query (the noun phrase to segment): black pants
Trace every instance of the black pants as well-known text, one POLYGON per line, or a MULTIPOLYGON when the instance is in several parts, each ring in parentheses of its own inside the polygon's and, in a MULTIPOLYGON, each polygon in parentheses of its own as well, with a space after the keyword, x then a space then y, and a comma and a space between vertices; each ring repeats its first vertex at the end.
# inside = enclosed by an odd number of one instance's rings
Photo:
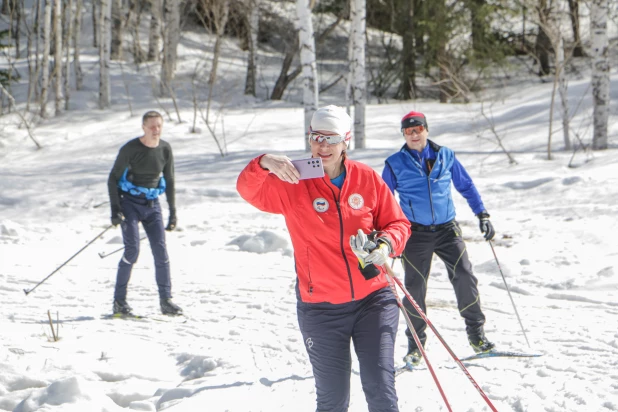
POLYGON ((297 311, 299 326, 312 367, 316 385, 317 405, 316 412, 347 412, 350 396, 350 381, 352 360, 350 343, 352 342, 359 361, 360 377, 369 412, 398 412, 397 397, 395 387, 394 347, 399 317, 399 310, 393 292, 388 287, 379 290, 360 300, 342 304, 317 303, 315 304, 298 302, 297 311))
MULTIPOLYGON (((424 231, 412 229, 412 234, 407 243, 402 257, 405 274, 405 285, 407 290, 423 311, 427 314, 426 295, 433 254, 434 253, 443 261, 446 267, 450 281, 454 289, 460 314, 464 318, 468 335, 481 332, 486 319, 482 312, 480 298, 477 286, 478 282, 472 271, 472 266, 469 259, 458 222, 454 221, 436 231, 424 231)), ((424 346, 427 338, 425 321, 405 298, 404 305, 409 314, 416 333, 424 346)), ((409 329, 405 329, 409 344, 409 348, 416 348, 416 344, 409 329)))

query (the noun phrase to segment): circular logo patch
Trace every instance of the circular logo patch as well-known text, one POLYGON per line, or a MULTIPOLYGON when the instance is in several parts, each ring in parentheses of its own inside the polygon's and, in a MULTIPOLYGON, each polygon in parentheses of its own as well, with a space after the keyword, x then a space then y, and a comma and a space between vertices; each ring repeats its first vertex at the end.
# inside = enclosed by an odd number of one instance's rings
POLYGON ((348 202, 350 206, 350 207, 357 210, 362 208, 364 204, 364 200, 362 196, 359 194, 353 194, 348 198, 348 202))
POLYGON ((329 205, 328 201, 324 198, 316 198, 313 202, 313 206, 316 211, 321 213, 325 212, 329 209, 329 205))

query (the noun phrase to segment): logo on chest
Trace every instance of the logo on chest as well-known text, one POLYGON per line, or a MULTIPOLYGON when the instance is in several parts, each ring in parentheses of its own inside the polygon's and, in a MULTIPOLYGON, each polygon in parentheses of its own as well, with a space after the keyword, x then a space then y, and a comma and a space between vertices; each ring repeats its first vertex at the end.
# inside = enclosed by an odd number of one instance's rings
POLYGON ((362 196, 356 193, 349 196, 348 201, 349 206, 353 209, 358 210, 362 208, 364 204, 364 200, 362 196))
POLYGON ((329 202, 324 198, 315 198, 313 202, 313 209, 320 213, 326 212, 329 208, 329 202))

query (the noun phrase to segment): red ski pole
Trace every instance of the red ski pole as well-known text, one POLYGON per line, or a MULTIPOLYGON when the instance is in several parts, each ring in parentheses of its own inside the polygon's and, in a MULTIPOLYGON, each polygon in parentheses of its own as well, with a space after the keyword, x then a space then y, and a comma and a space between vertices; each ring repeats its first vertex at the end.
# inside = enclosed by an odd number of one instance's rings
MULTIPOLYGON (((446 405, 447 409, 452 412, 450 405, 437 377, 433 368, 425 352, 422 344, 412 324, 408 314, 405 309, 401 300, 398 294, 395 286, 392 280, 393 276, 390 270, 387 277, 391 290, 395 296, 399 307, 403 314, 409 329, 412 333, 414 339, 424 358, 430 372, 446 405)), ((390 269, 387 265, 386 263, 386 268, 390 269)))
MULTIPOLYGON (((475 381, 467 369, 448 345, 419 306, 407 291, 399 279, 398 279, 388 263, 387 261, 384 265, 390 278, 392 278, 402 291, 408 300, 421 317, 431 329, 452 357, 480 394, 492 411, 498 412, 495 407, 479 385, 475 381)), ((423 346, 420 344, 419 348, 423 346)))

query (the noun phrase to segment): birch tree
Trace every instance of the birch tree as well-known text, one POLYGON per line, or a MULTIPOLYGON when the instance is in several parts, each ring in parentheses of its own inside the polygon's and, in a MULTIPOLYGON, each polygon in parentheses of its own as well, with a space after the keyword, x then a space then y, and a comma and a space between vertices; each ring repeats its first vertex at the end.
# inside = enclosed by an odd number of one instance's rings
POLYGON ((151 0, 151 16, 149 32, 149 38, 147 58, 148 61, 158 61, 160 52, 161 32, 162 4, 162 0, 151 0))
POLYGON ((41 98, 41 103, 40 114, 42 118, 47 118, 47 104, 49 88, 49 58, 51 39, 51 18, 52 0, 45 0, 44 12, 43 37, 44 41, 43 50, 42 73, 41 98))
POLYGON ((607 20, 607 16, 609 12, 609 4, 608 0, 592 0, 590 14, 592 53, 592 83, 593 105, 593 138, 592 143, 593 149, 598 150, 608 149, 608 138, 607 134, 609 109, 610 98, 609 93, 609 72, 607 20))
POLYGON ((82 14, 83 0, 76 0, 76 7, 74 19, 74 26, 72 35, 74 52, 73 55, 73 65, 75 73, 76 85, 76 90, 81 90, 83 86, 83 73, 81 68, 80 57, 81 24, 82 14))
POLYGON ((67 27, 66 27, 63 41, 65 50, 64 88, 65 110, 69 110, 70 90, 70 40, 72 36, 73 24, 72 16, 73 0, 67 0, 65 12, 65 20, 67 27))
MULTIPOLYGON (((348 72, 346 77, 345 100, 347 113, 350 114, 350 107, 352 103, 353 97, 354 64, 352 64, 353 60, 354 44, 354 36, 351 35, 353 30, 352 23, 350 23, 350 34, 348 37, 348 48, 347 52, 348 68, 348 72)), ((350 9, 350 16, 353 16, 355 12, 355 2, 352 0, 348 2, 350 9)))
POLYGON ((163 58, 161 68, 161 93, 171 92, 171 82, 174 76, 176 65, 177 51, 177 47, 180 37, 180 9, 180 0, 164 0, 163 5, 163 23, 164 21, 163 38, 164 45, 163 54, 163 58))
POLYGON ((112 20, 111 43, 111 54, 110 58, 115 61, 122 60, 123 54, 123 37, 124 25, 123 0, 107 0, 112 2, 111 16, 112 20))
POLYGON ((61 111, 61 102, 63 97, 62 92, 62 17, 61 19, 62 4, 62 0, 55 0, 53 21, 54 37, 55 42, 54 51, 54 73, 55 79, 54 83, 55 87, 55 116, 59 115, 61 111))
POLYGON ((244 94, 248 95, 256 96, 256 81, 258 65, 258 37, 259 27, 260 5, 260 0, 248 0, 248 14, 247 18, 248 26, 248 32, 247 36, 248 46, 248 54, 247 71, 244 94))
MULTIPOLYGON (((318 106, 318 84, 317 67, 315 57, 315 42, 311 11, 311 7, 310 0, 297 0, 297 10, 300 56, 303 80, 304 129, 305 133, 309 130, 311 119, 318 106)), ((305 148, 309 150, 309 144, 307 139, 305 139, 305 148)))
POLYGON ((99 84, 99 109, 105 109, 111 107, 111 95, 109 75, 111 40, 111 0, 100 0, 99 5, 100 12, 99 21, 99 65, 100 69, 99 84))
POLYGON ((350 0, 355 4, 351 8, 352 31, 351 35, 354 39, 351 65, 353 73, 353 92, 352 94, 354 106, 354 128, 355 148, 365 148, 365 118, 366 96, 365 60, 366 34, 366 0, 350 0))

